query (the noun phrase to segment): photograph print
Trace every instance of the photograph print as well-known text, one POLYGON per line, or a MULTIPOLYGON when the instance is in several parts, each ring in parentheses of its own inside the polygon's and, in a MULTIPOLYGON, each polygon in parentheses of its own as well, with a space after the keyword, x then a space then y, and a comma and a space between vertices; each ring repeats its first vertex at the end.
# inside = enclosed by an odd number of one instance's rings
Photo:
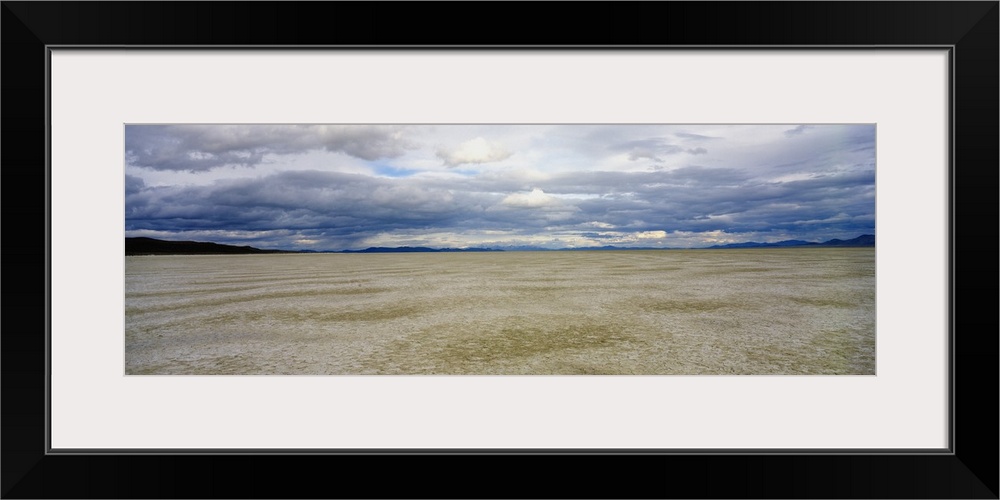
POLYGON ((876 375, 876 126, 872 124, 792 124, 128 124, 124 126, 124 371, 126 375, 876 375))

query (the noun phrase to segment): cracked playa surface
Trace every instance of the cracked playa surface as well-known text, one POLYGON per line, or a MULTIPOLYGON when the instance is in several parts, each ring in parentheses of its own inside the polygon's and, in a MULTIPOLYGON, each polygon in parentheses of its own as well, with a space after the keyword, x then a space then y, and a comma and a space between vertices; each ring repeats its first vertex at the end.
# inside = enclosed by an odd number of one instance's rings
POLYGON ((260 374, 359 375, 375 374, 540 375, 590 374, 683 375, 708 374, 875 374, 875 252, 874 248, 771 249, 370 254, 292 254, 217 256, 129 256, 125 266, 125 374, 260 374))

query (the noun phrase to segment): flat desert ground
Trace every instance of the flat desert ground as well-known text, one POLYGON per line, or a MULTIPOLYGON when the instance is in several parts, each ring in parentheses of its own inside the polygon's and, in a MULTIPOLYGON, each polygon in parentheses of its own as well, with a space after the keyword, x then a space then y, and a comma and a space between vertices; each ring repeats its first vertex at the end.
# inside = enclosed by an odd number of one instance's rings
POLYGON ((876 277, 874 248, 771 248, 763 249, 324 254, 133 256, 125 257, 124 370, 127 375, 266 375, 415 375, 419 374, 484 375, 732 375, 875 374, 876 277))

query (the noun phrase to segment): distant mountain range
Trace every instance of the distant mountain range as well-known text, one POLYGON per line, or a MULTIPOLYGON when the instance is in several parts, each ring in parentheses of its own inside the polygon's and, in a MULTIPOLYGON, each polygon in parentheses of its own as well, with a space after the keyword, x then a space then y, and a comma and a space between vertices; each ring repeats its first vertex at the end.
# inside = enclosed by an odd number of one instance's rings
MULTIPOLYGON (((398 247, 371 247, 361 250, 349 250, 322 252, 310 250, 297 251, 260 249, 248 246, 236 246, 206 242, 184 241, 169 241, 143 237, 125 238, 125 255, 161 255, 184 254, 209 255, 214 254, 265 254, 288 253, 412 253, 435 252, 488 252, 511 251, 549 251, 553 250, 572 251, 627 250, 664 250, 664 248, 646 247, 620 247, 610 246, 554 249, 528 246, 514 246, 498 248, 462 248, 398 247)), ((832 239, 824 242, 811 242, 800 240, 788 240, 771 243, 746 242, 704 247, 708 249, 756 248, 797 247, 809 246, 816 247, 875 247, 875 235, 862 235, 849 240, 832 239)))
POLYGON ((668 250, 672 248, 654 247, 620 247, 609 245, 598 247, 582 247, 560 248, 550 248, 534 246, 507 246, 499 247, 500 250, 511 251, 610 251, 633 250, 668 250))
POLYGON ((737 243, 722 245, 715 245, 707 248, 713 249, 728 248, 761 248, 814 246, 819 247, 871 247, 875 246, 875 235, 865 234, 849 240, 832 239, 824 242, 810 242, 799 240, 787 240, 771 243, 763 243, 753 242, 737 243))
POLYGON ((335 253, 405 253, 428 252, 486 252, 503 251, 503 250, 488 248, 444 248, 438 249, 426 247, 414 247, 404 246, 402 247, 371 247, 361 250, 344 250, 335 253))
MULTIPOLYGON (((870 247, 875 246, 875 235, 862 235, 849 240, 832 239, 824 242, 810 242, 802 240, 787 240, 771 243, 749 242, 720 245, 715 245, 708 247, 696 247, 690 249, 714 249, 737 248, 766 248, 807 246, 822 247, 870 247)), ((512 251, 600 251, 605 250, 609 251, 616 250, 656 250, 685 249, 683 248, 643 247, 621 247, 606 245, 607 246, 595 247, 558 248, 555 249, 531 246, 511 246, 499 247, 502 249, 512 251)))

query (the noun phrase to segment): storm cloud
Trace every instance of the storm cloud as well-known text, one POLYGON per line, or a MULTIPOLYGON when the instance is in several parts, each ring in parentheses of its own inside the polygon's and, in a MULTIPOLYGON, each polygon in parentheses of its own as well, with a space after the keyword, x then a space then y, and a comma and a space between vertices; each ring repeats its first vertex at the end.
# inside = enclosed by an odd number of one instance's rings
POLYGON ((133 125, 125 128, 126 160, 129 165, 162 170, 203 171, 225 166, 254 166, 261 162, 265 154, 289 155, 319 149, 331 152, 339 152, 368 161, 401 156, 411 144, 402 139, 401 127, 392 126, 298 125, 133 125))
POLYGON ((847 239, 875 231, 875 125, 813 125, 807 129, 794 125, 685 126, 651 125, 418 125, 127 125, 125 131, 125 235, 252 245, 262 248, 333 250, 395 245, 588 247, 606 245, 678 248, 747 241, 847 239))

